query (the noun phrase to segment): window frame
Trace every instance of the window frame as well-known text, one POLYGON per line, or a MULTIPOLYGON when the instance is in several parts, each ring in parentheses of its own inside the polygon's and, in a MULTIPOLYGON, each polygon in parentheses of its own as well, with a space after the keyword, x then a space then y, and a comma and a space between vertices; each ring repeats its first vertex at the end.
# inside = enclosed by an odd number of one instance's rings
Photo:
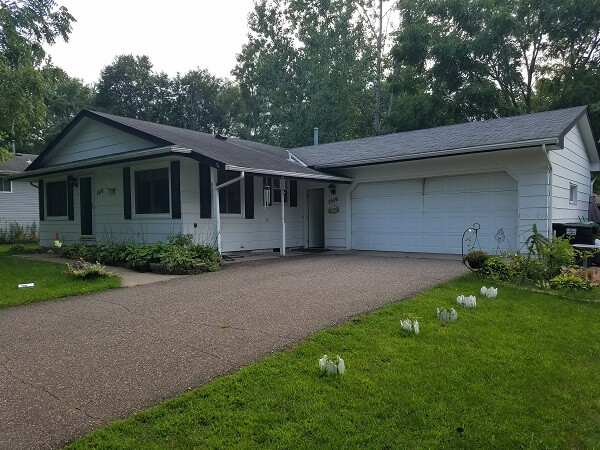
MULTIPOLYGON (((266 179, 270 179, 271 181, 270 192, 270 196, 271 201, 269 206, 277 205, 281 205, 281 194, 280 197, 280 201, 275 201, 275 190, 280 191, 279 183, 277 187, 274 186, 275 181, 279 182, 282 177, 263 176, 263 187, 266 179)), ((285 191, 284 193, 285 203, 286 207, 290 205, 290 180, 286 178, 284 180, 285 191)))
POLYGON ((45 185, 44 188, 44 204, 45 208, 44 213, 44 220, 57 221, 69 220, 69 196, 68 192, 69 188, 69 182, 67 177, 61 177, 59 178, 53 178, 44 180, 45 185), (65 194, 66 214, 63 216, 53 216, 49 214, 50 209, 48 203, 49 198, 48 193, 49 189, 48 188, 49 185, 55 183, 59 183, 64 181, 65 185, 65 194))
POLYGON ((572 205, 577 205, 578 201, 578 185, 573 183, 570 183, 569 188, 569 203, 572 205))
MULTIPOLYGON (((219 213, 221 217, 230 218, 245 218, 245 178, 224 188, 225 189, 229 188, 236 185, 239 187, 240 193, 240 213, 233 213, 225 212, 221 209, 220 200, 220 195, 221 189, 218 190, 217 197, 217 201, 219 201, 219 213)), ((233 178, 237 178, 241 176, 241 172, 224 170, 220 172, 236 174, 238 175, 233 178)), ((217 185, 221 184, 223 183, 219 183, 219 171, 217 171, 217 185)))
POLYGON ((171 219, 173 207, 172 203, 171 180, 172 175, 169 161, 161 164, 149 164, 132 167, 130 176, 131 178, 131 195, 132 217, 134 219, 171 219), (137 213, 136 195, 137 189, 135 175, 138 172, 151 171, 149 170, 167 169, 168 179, 168 189, 169 211, 164 213, 137 213))
POLYGON ((12 180, 7 180, 7 176, 3 175, 0 175, 0 194, 12 194, 13 192, 13 187, 12 180), (4 187, 5 183, 9 183, 9 190, 5 190, 4 187))

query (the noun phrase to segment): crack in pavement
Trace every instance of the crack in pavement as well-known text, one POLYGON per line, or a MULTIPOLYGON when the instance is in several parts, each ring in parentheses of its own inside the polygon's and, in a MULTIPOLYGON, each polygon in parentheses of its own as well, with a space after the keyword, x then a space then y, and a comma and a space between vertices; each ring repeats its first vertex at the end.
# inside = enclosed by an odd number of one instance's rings
POLYGON ((52 392, 46 387, 42 385, 36 385, 33 383, 22 379, 13 373, 13 371, 6 364, 12 360, 4 355, 5 361, 0 363, 0 367, 4 369, 6 373, 16 381, 24 385, 43 392, 50 396, 70 409, 78 411, 83 414, 87 417, 96 421, 101 421, 102 418, 93 416, 91 415, 81 407, 74 405, 65 399, 61 398, 52 392))

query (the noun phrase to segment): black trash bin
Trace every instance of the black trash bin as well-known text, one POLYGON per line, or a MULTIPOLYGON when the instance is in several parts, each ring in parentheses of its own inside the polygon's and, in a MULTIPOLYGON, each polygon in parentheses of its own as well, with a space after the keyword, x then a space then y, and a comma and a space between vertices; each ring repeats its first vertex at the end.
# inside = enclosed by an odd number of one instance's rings
POLYGON ((557 237, 564 237, 569 238, 571 244, 582 244, 593 245, 597 236, 599 231, 598 226, 592 223, 555 223, 551 226, 555 232, 557 237))

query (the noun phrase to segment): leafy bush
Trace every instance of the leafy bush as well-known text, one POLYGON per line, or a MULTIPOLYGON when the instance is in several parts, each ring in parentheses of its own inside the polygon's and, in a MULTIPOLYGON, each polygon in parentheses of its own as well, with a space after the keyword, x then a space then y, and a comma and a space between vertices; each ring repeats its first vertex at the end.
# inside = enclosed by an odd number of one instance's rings
POLYGON ((207 245, 198 245, 193 247, 197 257, 204 265, 206 271, 211 272, 218 271, 221 267, 222 263, 222 259, 217 249, 211 246, 207 245))
POLYGON ((583 290, 590 290, 591 286, 590 282, 582 279, 574 275, 567 274, 563 274, 552 278, 549 282, 551 289, 557 289, 576 290, 574 291, 583 290))
POLYGON ((26 252, 26 249, 24 245, 22 244, 15 244, 9 249, 9 253, 12 254, 17 254, 26 252))
POLYGON ((183 274, 193 270, 200 261, 194 248, 189 246, 169 245, 166 247, 161 255, 160 264, 165 271, 176 274, 183 274))
POLYGON ((82 259, 72 264, 67 264, 68 269, 63 273, 66 275, 73 276, 77 278, 88 279, 104 278, 109 276, 112 274, 106 271, 104 266, 102 266, 99 262, 93 263, 89 263, 82 259))
POLYGON ((483 251, 479 250, 474 250, 476 251, 471 251, 464 256, 464 261, 468 264, 471 269, 479 269, 483 268, 486 261, 490 258, 489 254, 483 251))
POLYGON ((178 234, 168 237, 168 244, 158 242, 154 244, 130 243, 103 243, 92 245, 79 243, 54 249, 57 254, 66 258, 100 262, 107 265, 123 265, 139 271, 145 271, 150 270, 150 264, 159 264, 162 271, 169 273, 187 273, 195 269, 198 264, 202 263, 205 271, 217 271, 221 266, 222 260, 217 250, 207 245, 193 245, 193 235, 178 234))
POLYGON ((27 243, 39 242, 38 226, 35 222, 29 225, 21 225, 15 222, 10 222, 8 226, 0 229, 0 244, 27 243))
POLYGON ((507 281, 513 277, 515 273, 513 269, 510 264, 503 259, 499 257, 490 257, 484 264, 484 265, 480 271, 481 274, 487 277, 502 281, 507 281))

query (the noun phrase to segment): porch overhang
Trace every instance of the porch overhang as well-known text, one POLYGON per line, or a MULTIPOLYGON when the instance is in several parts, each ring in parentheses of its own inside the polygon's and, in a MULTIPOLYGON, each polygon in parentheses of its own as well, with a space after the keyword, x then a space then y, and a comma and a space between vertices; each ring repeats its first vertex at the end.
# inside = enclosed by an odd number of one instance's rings
POLYGON ((72 171, 106 166, 171 156, 178 156, 187 157, 204 162, 211 166, 216 167, 223 166, 222 164, 201 156, 189 149, 173 146, 166 147, 157 147, 144 150, 139 150, 108 156, 94 158, 42 168, 30 170, 26 170, 10 176, 9 180, 34 180, 42 176, 72 171))
POLYGON ((350 178, 322 173, 310 173, 294 172, 275 170, 246 167, 242 167, 234 165, 226 164, 225 169, 229 171, 253 173, 254 174, 273 176, 278 177, 303 179, 319 181, 332 181, 346 183, 350 183, 354 180, 350 178))

